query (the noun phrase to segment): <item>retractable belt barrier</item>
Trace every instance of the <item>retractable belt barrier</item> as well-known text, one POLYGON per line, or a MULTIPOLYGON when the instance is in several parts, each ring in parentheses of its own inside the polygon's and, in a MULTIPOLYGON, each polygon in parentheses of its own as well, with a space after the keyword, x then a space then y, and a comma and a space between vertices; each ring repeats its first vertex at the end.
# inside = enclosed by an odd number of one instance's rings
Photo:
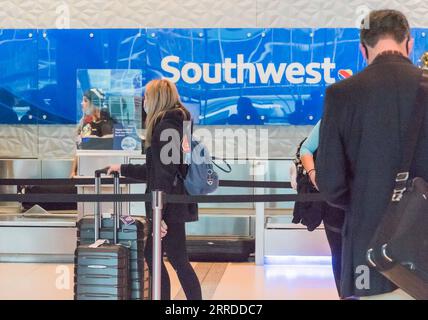
MULTIPOLYGON (((164 203, 236 203, 259 202, 291 202, 295 201, 304 202, 312 202, 323 201, 322 194, 286 194, 264 195, 214 195, 192 196, 182 195, 166 194, 164 197, 164 203)), ((0 194, 0 202, 40 202, 44 203, 99 202, 151 202, 152 198, 150 194, 122 194, 118 195, 110 194, 103 194, 99 195, 93 194, 55 194, 55 198, 50 194, 0 194)))
MULTIPOLYGON (((71 185, 75 186, 80 185, 95 185, 95 178, 74 178, 72 179, 0 179, 0 185, 11 186, 23 185, 28 186, 51 186, 56 185, 60 186, 71 185)), ((271 188, 282 188, 287 189, 291 188, 291 183, 287 182, 269 181, 257 181, 235 180, 222 180, 218 183, 220 187, 238 187, 271 188)), ((120 178, 120 184, 141 184, 147 182, 144 180, 129 178, 120 178)), ((113 184, 113 178, 102 178, 102 184, 113 184)))
MULTIPOLYGON (((95 185, 95 178, 87 177, 89 178, 83 178, 61 179, 0 179, 0 185, 11 186, 64 186, 95 185)), ((145 181, 136 179, 128 178, 121 178, 120 181, 121 184, 138 184, 145 183, 145 181)), ((102 178, 101 181, 104 184, 109 184, 113 185, 113 178, 102 178)))
MULTIPOLYGON (((295 201, 304 202, 312 202, 323 201, 323 195, 317 194, 284 194, 256 195, 252 194, 242 195, 206 195, 196 196, 165 194, 163 198, 163 203, 235 203, 258 202, 291 202, 295 201)), ((98 195, 92 194, 55 194, 54 198, 51 194, 46 193, 42 194, 0 194, 0 201, 9 202, 37 202, 52 203, 75 202, 151 202, 153 197, 149 194, 102 194, 98 195)), ((24 185, 22 186, 35 185, 94 185, 96 179, 92 178, 74 178, 72 179, 0 179, 0 185, 24 185)), ((276 189, 290 189, 292 185, 288 182, 262 181, 221 180, 219 186, 224 187, 267 188, 276 189)), ((127 178, 121 178, 119 183, 126 184, 139 184, 144 183, 147 181, 137 179, 127 178)), ((113 184, 113 179, 109 178, 105 178, 101 180, 103 184, 113 184)))

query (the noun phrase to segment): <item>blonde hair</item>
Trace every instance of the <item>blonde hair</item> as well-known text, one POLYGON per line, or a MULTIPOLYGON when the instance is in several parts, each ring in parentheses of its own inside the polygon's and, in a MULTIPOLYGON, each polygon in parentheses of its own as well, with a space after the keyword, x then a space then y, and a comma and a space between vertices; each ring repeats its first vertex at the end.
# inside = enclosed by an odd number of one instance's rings
POLYGON ((183 111, 184 119, 188 119, 188 115, 187 111, 180 101, 178 91, 175 84, 165 79, 151 80, 146 86, 145 97, 145 106, 147 110, 146 127, 146 136, 145 145, 147 149, 150 146, 154 128, 159 118, 162 119, 166 112, 177 109, 183 111))

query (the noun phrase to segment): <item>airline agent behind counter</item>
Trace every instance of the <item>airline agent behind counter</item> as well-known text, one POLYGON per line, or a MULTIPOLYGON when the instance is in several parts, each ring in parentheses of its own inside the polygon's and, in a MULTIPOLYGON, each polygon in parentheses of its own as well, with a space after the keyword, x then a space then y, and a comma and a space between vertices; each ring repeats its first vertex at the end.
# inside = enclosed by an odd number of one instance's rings
MULTIPOLYGON (((105 94, 100 89, 92 88, 92 89, 85 91, 81 104, 83 115, 80 121, 77 129, 76 142, 78 150, 81 146, 82 138, 93 137, 101 137, 113 134, 113 128, 116 122, 111 116, 108 110, 105 106, 105 94)), ((77 160, 75 156, 70 174, 71 178, 77 175, 77 160)))

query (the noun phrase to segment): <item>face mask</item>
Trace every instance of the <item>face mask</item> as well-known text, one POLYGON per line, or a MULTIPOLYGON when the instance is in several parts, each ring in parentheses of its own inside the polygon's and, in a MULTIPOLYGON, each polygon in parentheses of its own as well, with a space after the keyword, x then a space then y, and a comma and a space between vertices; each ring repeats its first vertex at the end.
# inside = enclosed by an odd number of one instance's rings
POLYGON ((89 116, 93 114, 93 109, 91 108, 86 108, 88 109, 84 110, 84 114, 87 116, 89 116))
POLYGON ((146 105, 146 101, 144 99, 143 104, 143 108, 146 114, 148 114, 148 109, 146 105))

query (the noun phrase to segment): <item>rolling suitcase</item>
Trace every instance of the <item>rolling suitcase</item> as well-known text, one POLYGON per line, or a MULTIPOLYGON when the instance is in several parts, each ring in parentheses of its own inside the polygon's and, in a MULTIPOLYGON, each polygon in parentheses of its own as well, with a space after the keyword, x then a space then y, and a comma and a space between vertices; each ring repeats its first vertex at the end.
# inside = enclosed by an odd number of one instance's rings
POLYGON ((186 242, 189 259, 190 261, 205 262, 239 262, 248 261, 251 254, 255 252, 255 240, 253 237, 233 236, 188 236, 186 242))
MULTIPOLYGON (((149 275, 147 266, 144 257, 144 251, 147 234, 147 224, 145 218, 125 216, 121 218, 118 222, 117 240, 119 244, 129 248, 129 259, 131 290, 131 300, 141 300, 149 298, 149 275)), ((77 225, 77 237, 78 245, 86 245, 92 243, 95 235, 93 226, 95 221, 91 218, 82 218, 77 225)), ((114 221, 109 218, 101 218, 100 238, 114 241, 114 221)), ((120 205, 118 209, 121 215, 120 205)), ((116 192, 120 188, 116 187, 116 192)))
MULTIPOLYGON (((75 263, 74 296, 75 300, 129 300, 131 295, 130 284, 129 249, 115 241, 112 245, 106 240, 100 240, 100 222, 101 214, 100 205, 98 202, 96 205, 93 233, 92 244, 80 244, 77 248, 75 254, 75 263)), ((117 235, 117 205, 116 204, 113 216, 114 222, 113 234, 117 235)), ((100 178, 102 171, 97 170, 95 175, 96 177, 96 189, 99 194, 100 186, 100 178)), ((119 177, 116 173, 114 181, 116 187, 119 183, 119 177)), ((117 236, 112 237, 117 241, 117 236)))

